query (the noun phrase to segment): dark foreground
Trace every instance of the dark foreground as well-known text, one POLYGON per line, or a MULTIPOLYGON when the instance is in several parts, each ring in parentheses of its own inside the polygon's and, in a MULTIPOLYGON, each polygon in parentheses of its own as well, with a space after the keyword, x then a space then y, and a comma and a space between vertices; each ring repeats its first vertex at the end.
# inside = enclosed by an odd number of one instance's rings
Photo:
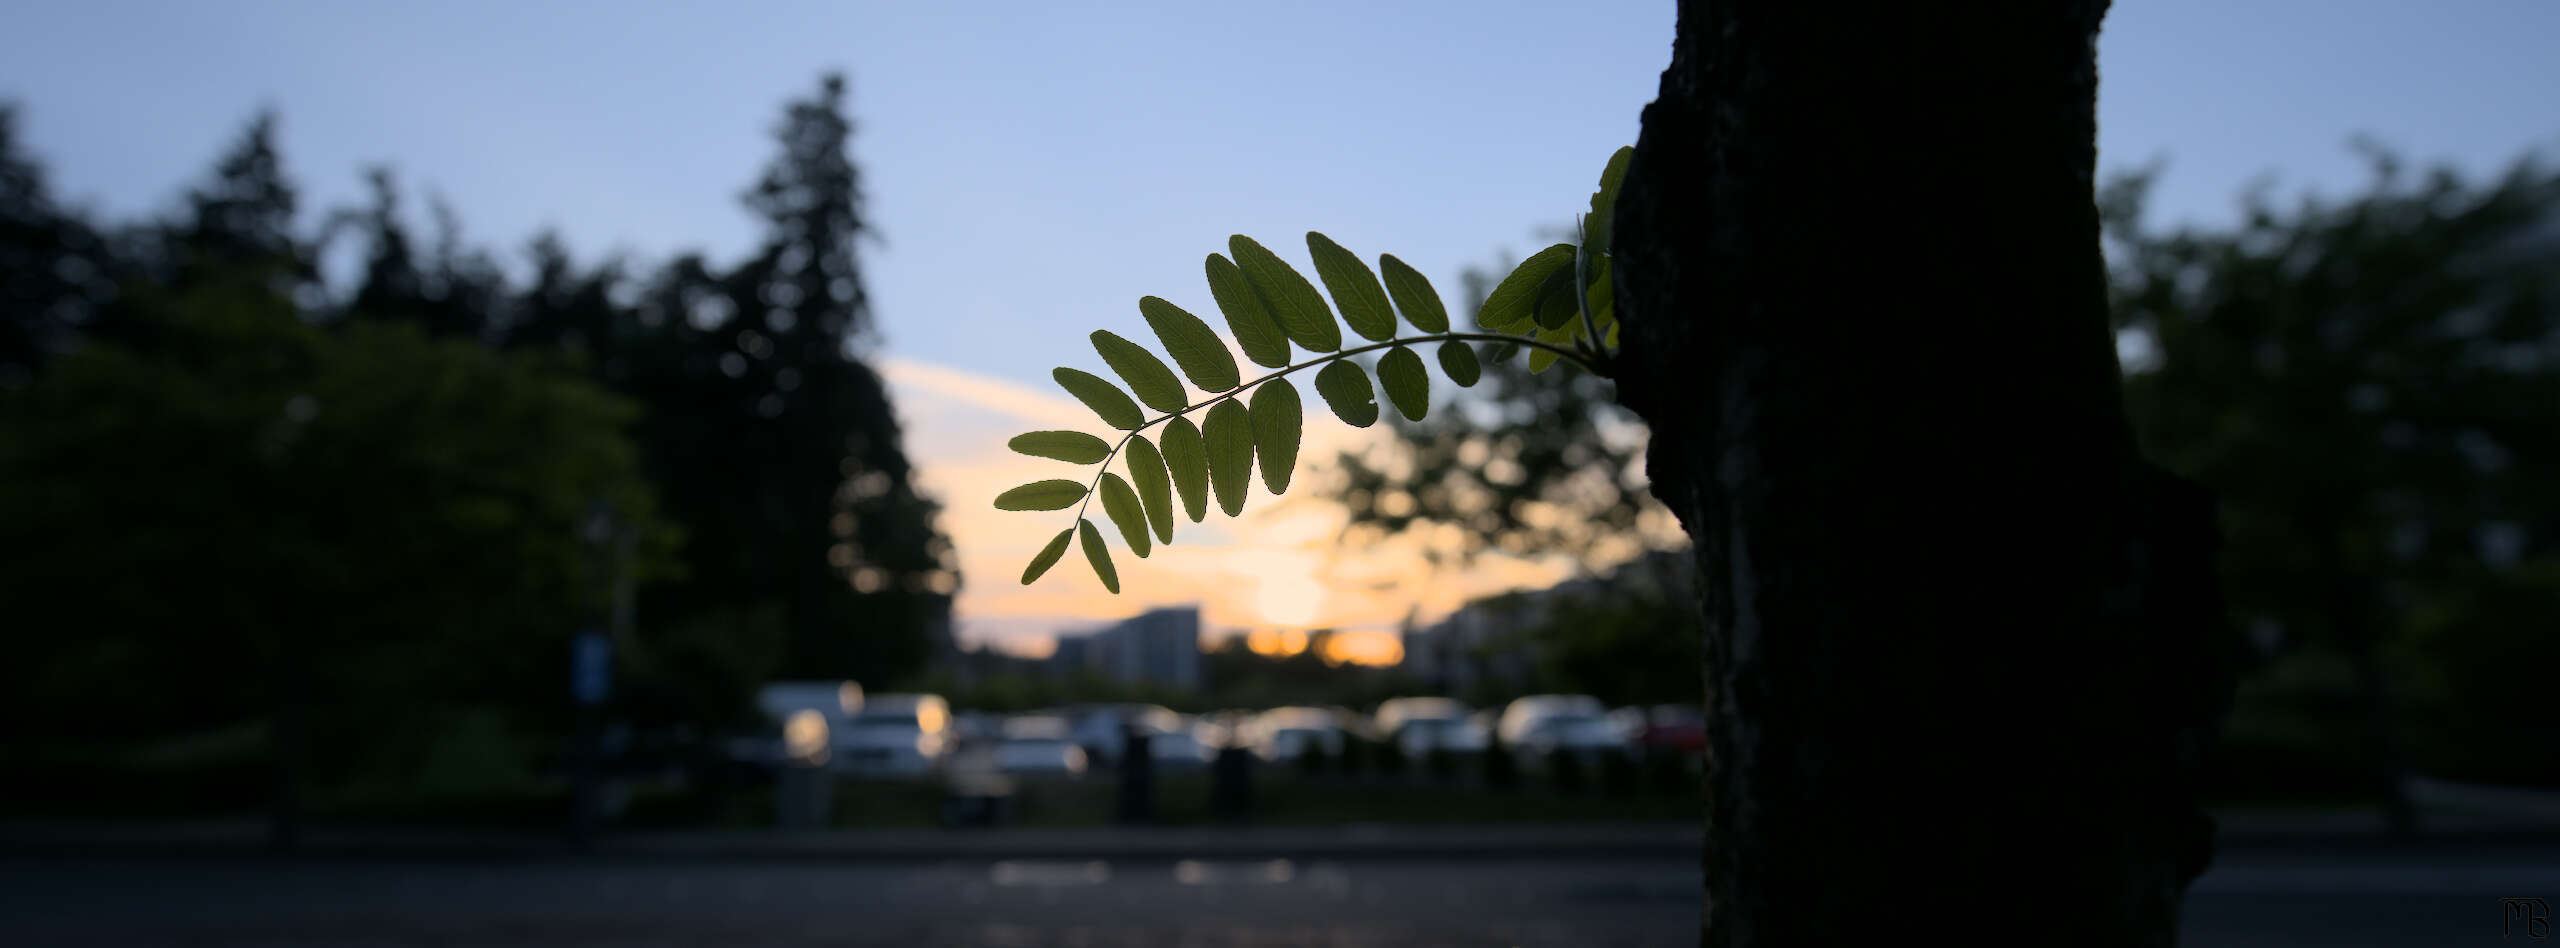
MULTIPOLYGON (((291 862, 239 855, 0 858, 0 931, 10 945, 419 946, 870 946, 1170 946, 1677 945, 1695 942, 1699 876, 1693 860, 1668 856, 1548 859, 1508 856, 1340 859, 751 860, 660 858, 328 858, 291 862)), ((2231 851, 2188 901, 2187 946, 2382 946, 2500 942, 2501 898, 2560 899, 2560 843, 2475 840, 2404 847, 2372 842, 2270 846, 2231 851)), ((1980 919, 1870 919, 1876 945, 1965 932, 1980 919)), ((2521 921, 2507 942, 2531 943, 2521 921)))

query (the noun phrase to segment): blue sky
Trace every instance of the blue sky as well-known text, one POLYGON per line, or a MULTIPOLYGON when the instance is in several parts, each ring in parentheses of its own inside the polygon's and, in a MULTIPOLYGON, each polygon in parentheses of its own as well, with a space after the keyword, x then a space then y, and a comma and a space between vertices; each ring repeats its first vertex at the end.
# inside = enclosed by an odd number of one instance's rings
MULTIPOLYGON (((733 258, 754 236, 734 198, 763 160, 780 102, 832 67, 850 72, 856 143, 882 239, 866 262, 891 352, 1034 384, 1091 327, 1129 322, 1139 294, 1202 299, 1199 259, 1239 230, 1286 248, 1319 228, 1366 255, 1390 250, 1442 280, 1569 217, 1609 149, 1631 140, 1668 52, 1673 4, 1054 4, 600 3, 62 2, 22 4, 0 38, 0 95, 23 103, 25 130, 64 193, 119 216, 167 207, 258 105, 282 111, 287 155, 314 209, 359 198, 360 165, 385 161, 455 203, 475 241, 514 251, 540 226, 558 225, 582 255, 624 249, 650 260, 694 246, 733 258)), ((2274 171, 2281 186, 2349 187, 2363 174, 2342 143, 2365 131, 2418 157, 2492 168, 2531 145, 2560 145, 2560 4, 2541 0, 2448 0, 2442 3, 2127 0, 2110 16, 2102 44, 2102 157, 2109 168, 2168 157, 2158 208, 2170 217, 2218 220, 2250 179, 2274 171)))
MULTIPOLYGON (((171 208, 256 108, 276 107, 309 217, 362 199, 362 166, 389 161, 410 187, 440 193, 457 208, 472 242, 514 254, 542 226, 557 226, 580 256, 626 251, 645 264, 689 248, 735 260, 756 237, 736 198, 766 158, 781 105, 831 69, 846 70, 877 242, 865 269, 915 451, 953 503, 950 524, 972 576, 1006 578, 1054 527, 987 520, 981 497, 1006 484, 999 441, 1025 419, 1079 415, 1042 394, 1053 364, 1100 368, 1084 337, 1093 328, 1138 326, 1135 299, 1151 293, 1208 312, 1200 259, 1242 231, 1303 262, 1302 233, 1320 229, 1366 257, 1391 251, 1452 289, 1458 268, 1533 247, 1539 229, 1570 222, 1611 149, 1634 140, 1673 36, 1673 3, 819 3, 438 2, 24 0, 0 32, 0 97, 21 103, 24 137, 51 169, 58 193, 120 219, 171 208)), ((2413 157, 2488 172, 2537 144, 2560 160, 2560 3, 2553 0, 2123 0, 2102 37, 2101 167, 2170 162, 2153 207, 2166 220, 2225 221, 2241 189, 2272 173, 2279 192, 2353 189, 2366 173, 2345 142, 2365 132, 2413 157)), ((1202 536, 1226 559, 1151 562, 1161 600, 1229 595, 1297 608, 1307 591, 1344 587, 1321 522, 1202 536), (1290 584, 1252 588, 1249 576, 1292 570, 1290 584)), ((1001 581, 964 588, 963 615, 1028 623, 1148 605, 1032 599, 1001 581)), ((1324 621, 1390 620, 1420 593, 1391 591, 1324 621)))

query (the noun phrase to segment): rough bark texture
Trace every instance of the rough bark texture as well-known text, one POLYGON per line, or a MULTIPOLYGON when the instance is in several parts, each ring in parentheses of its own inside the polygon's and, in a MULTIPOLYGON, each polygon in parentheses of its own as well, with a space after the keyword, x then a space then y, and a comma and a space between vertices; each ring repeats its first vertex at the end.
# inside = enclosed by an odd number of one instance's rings
POLYGON ((1675 54, 1644 124, 1616 223, 1617 291, 1627 322, 1620 397, 1653 425, 1650 477, 1694 541, 1707 629, 1710 760, 1705 944, 1779 946, 1947 933, 1963 944, 2163 945, 2174 942, 2177 900, 2210 853, 2210 823, 2193 804, 2191 774, 2228 694, 2210 557, 2215 529, 2203 494, 2139 461, 2122 408, 2094 206, 2096 35, 2104 0, 2001 4, 1735 0, 1681 3, 1675 54))

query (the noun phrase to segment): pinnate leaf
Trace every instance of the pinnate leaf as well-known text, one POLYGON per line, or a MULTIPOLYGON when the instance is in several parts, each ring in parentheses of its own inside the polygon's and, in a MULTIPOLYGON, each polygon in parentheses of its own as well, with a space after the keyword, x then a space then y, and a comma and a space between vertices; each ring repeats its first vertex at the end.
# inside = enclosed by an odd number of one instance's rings
POLYGON ((1522 262, 1492 290, 1477 315, 1479 325, 1487 329, 1506 331, 1531 320, 1536 313, 1538 302, 1552 276, 1561 271, 1569 274, 1576 247, 1569 243, 1558 243, 1542 250, 1522 262))
POLYGON ((1224 256, 1213 253, 1206 258, 1205 269, 1212 294, 1239 345, 1251 361, 1266 367, 1278 368, 1290 365, 1289 340, 1276 319, 1238 266, 1224 256))
POLYGON ((1314 384, 1320 395, 1339 418, 1352 426, 1365 428, 1375 423, 1379 416, 1374 387, 1361 367, 1347 358, 1329 363, 1318 372, 1314 384))
POLYGON ((1278 378, 1262 383, 1252 395, 1249 412, 1255 445, 1266 490, 1275 496, 1283 494, 1288 487, 1303 434, 1303 410, 1300 395, 1286 378, 1278 378))
POLYGON ((1162 438, 1163 457, 1189 519, 1196 523, 1204 519, 1209 485, 1209 464, 1203 437, 1197 426, 1186 417, 1177 417, 1166 423, 1162 438))
POLYGON ((1141 501, 1129 484, 1116 473, 1106 472, 1101 478, 1100 497, 1105 513, 1119 530, 1125 542, 1134 553, 1142 559, 1149 555, 1150 545, 1149 531, 1141 501))
POLYGON ((1136 344, 1108 331, 1096 330, 1090 337, 1095 349, 1147 406, 1162 412, 1177 412, 1188 404, 1187 396, 1180 382, 1169 368, 1151 352, 1136 344))
POLYGON ((1438 360, 1445 374, 1460 387, 1471 387, 1481 378, 1481 367, 1474 349, 1464 341, 1449 341, 1441 344, 1437 351, 1438 360))
POLYGON ((1621 147, 1611 157, 1605 167, 1598 190, 1592 196, 1589 215, 1585 220, 1585 245, 1588 252, 1595 254, 1605 253, 1610 250, 1615 208, 1619 192, 1633 154, 1633 147, 1621 147))
POLYGON ((1140 407, 1119 387, 1098 376, 1072 368, 1060 367, 1053 370, 1053 378, 1072 395, 1082 402, 1112 427, 1125 430, 1136 430, 1144 421, 1140 407))
POLYGON ((1331 295, 1345 323, 1363 338, 1382 341, 1394 337, 1396 320, 1388 298, 1377 277, 1360 258, 1321 233, 1309 231, 1306 239, 1317 274, 1331 295))
POLYGON ((1080 519, 1078 525, 1080 545, 1084 554, 1095 573, 1108 591, 1116 595, 1120 590, 1118 577, 1103 537, 1089 520, 1080 519))
POLYGON ((1165 462, 1153 444, 1142 435, 1132 435, 1124 452, 1132 482, 1143 505, 1149 522, 1160 542, 1170 543, 1174 526, 1174 516, 1171 493, 1165 462))
POLYGON ((1039 511, 1065 509, 1084 499, 1088 487, 1082 482, 1064 479, 1048 479, 1018 486, 1000 493, 994 502, 997 509, 1011 511, 1039 511))
POLYGON ((1220 508, 1230 517, 1240 515, 1249 489, 1254 450, 1253 433, 1246 405, 1235 398, 1220 401, 1210 408, 1203 429, 1203 433, 1212 485, 1220 508))
POLYGON ((1311 352, 1332 352, 1341 348, 1340 330, 1322 297, 1308 280, 1281 258, 1249 237, 1234 234, 1230 240, 1230 250, 1249 283, 1290 339, 1311 352))
POLYGON ((1434 288, 1422 274, 1391 254, 1381 256, 1380 267, 1388 291, 1408 322, 1423 333, 1448 332, 1449 324, 1446 310, 1434 288))
POLYGON ((1429 379, 1420 357, 1408 347, 1398 345, 1381 357, 1377 367, 1378 377, 1390 400, 1408 420, 1419 421, 1427 414, 1429 403, 1429 379))
POLYGON ((1570 267, 1560 269, 1552 275, 1541 289, 1534 316, 1537 327, 1541 329, 1555 329, 1576 321, 1581 298, 1576 273, 1570 267))
POLYGON ((1024 586, 1034 582, 1056 563, 1062 556, 1074 531, 1070 529, 1060 531, 1030 562, 1022 574, 1021 582, 1024 586))
POLYGON ((1099 437, 1084 432, 1063 430, 1042 430, 1017 435, 1008 442, 1008 446, 1017 453, 1080 464, 1098 463, 1109 455, 1109 445, 1099 437))
POLYGON ((1186 377, 1201 390, 1214 393, 1231 390, 1240 384, 1239 370, 1232 355, 1205 321, 1158 297, 1148 296, 1138 301, 1141 313, 1186 377))

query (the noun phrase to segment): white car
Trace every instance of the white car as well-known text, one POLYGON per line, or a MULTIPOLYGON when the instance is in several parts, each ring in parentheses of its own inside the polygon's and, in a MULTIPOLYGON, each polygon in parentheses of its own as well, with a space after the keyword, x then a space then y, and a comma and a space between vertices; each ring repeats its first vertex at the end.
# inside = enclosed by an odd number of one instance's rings
POLYGON ((1383 701, 1375 714, 1375 729, 1382 739, 1393 741, 1407 758, 1421 758, 1436 749, 1453 753, 1481 753, 1488 743, 1488 736, 1477 722, 1472 721, 1466 706, 1452 699, 1432 697, 1404 697, 1383 701))
POLYGON ((1158 770, 1184 770, 1204 767, 1214 758, 1214 751, 1198 737, 1196 725, 1184 721, 1184 726, 1174 730, 1150 735, 1149 741, 1149 756, 1152 766, 1158 770))
POLYGON ((1064 719, 1042 716, 1026 716, 1005 720, 992 752, 995 768, 1006 774, 1080 776, 1089 768, 1085 752, 1069 739, 1069 729, 1064 719))
POLYGON ((1154 736, 1181 730, 1182 718, 1170 709, 1155 705, 1134 704, 1088 705, 1068 711, 1072 731, 1070 739, 1084 748, 1091 763, 1114 766, 1121 755, 1125 738, 1124 729, 1137 729, 1154 736))
POLYGON ((933 694, 890 694, 870 696, 835 738, 834 749, 839 770, 857 775, 919 777, 933 773, 950 747, 950 713, 945 699, 933 694))
POLYGON ((1312 750, 1319 750, 1328 756, 1340 756, 1345 743, 1345 736, 1333 713, 1322 708, 1284 707, 1271 710, 1255 718, 1249 728, 1251 749, 1263 760, 1275 762, 1294 760, 1312 750))
POLYGON ((1585 695, 1550 695, 1527 696, 1512 701, 1503 711, 1496 729, 1503 743, 1517 748, 1531 738, 1531 732, 1547 720, 1561 716, 1600 719, 1605 727, 1606 708, 1598 699, 1585 695))

